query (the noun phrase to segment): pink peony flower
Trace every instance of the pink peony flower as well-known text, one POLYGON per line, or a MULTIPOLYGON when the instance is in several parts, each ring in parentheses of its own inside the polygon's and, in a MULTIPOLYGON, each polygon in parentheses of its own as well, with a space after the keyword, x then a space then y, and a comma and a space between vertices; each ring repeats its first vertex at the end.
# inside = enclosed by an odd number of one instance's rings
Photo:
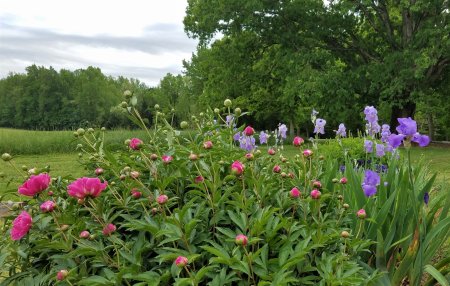
POLYGON ((242 174, 244 171, 244 165, 239 161, 234 161, 231 166, 231 172, 235 175, 242 175, 242 174))
POLYGON ((292 188, 290 192, 290 196, 293 198, 298 198, 301 194, 302 193, 298 190, 299 189, 295 187, 293 188, 292 188))
POLYGON ((100 168, 96 168, 95 170, 95 174, 98 176, 103 174, 104 173, 104 169, 100 168))
POLYGON ((313 189, 310 194, 313 199, 320 199, 321 195, 321 192, 319 190, 315 189, 313 189))
POLYGON ((13 224, 11 231, 11 239, 14 240, 19 240, 23 237, 28 233, 32 226, 32 218, 28 212, 24 211, 22 211, 20 215, 13 221, 12 226, 13 224))
POLYGON ((163 163, 165 164, 169 164, 173 159, 173 157, 169 155, 163 155, 162 158, 163 163))
POLYGON ((107 225, 103 228, 102 233, 106 236, 108 236, 115 231, 116 231, 116 227, 115 225, 110 223, 110 224, 107 225))
POLYGON ((194 182, 198 184, 198 183, 202 183, 204 181, 204 177, 200 175, 198 176, 194 179, 194 182))
POLYGON ((185 267, 188 263, 188 258, 187 258, 183 256, 178 256, 175 261, 175 263, 177 267, 181 268, 185 267))
POLYGON ((80 199, 84 199, 84 198, 89 196, 94 197, 98 197, 101 193, 108 185, 107 181, 101 183, 100 179, 96 178, 90 178, 85 177, 77 179, 68 186, 68 194, 73 197, 80 199))
POLYGON ((281 171, 281 167, 279 165, 275 165, 273 168, 273 172, 276 173, 280 173, 281 171))
POLYGON ((246 246, 248 242, 248 237, 242 234, 238 234, 240 235, 237 235, 235 239, 235 243, 238 245, 241 245, 246 246))
POLYGON ((133 138, 130 140, 129 147, 134 150, 139 150, 141 145, 143 144, 143 141, 137 138, 133 138))
POLYGON ((357 214, 357 217, 361 219, 365 219, 366 217, 366 213, 364 209, 359 209, 361 210, 358 210, 356 214, 357 214))
POLYGON ((250 126, 248 126, 243 130, 245 131, 243 131, 246 136, 251 136, 255 133, 254 129, 250 126))
POLYGON ((79 237, 84 239, 89 238, 90 234, 89 231, 85 230, 81 232, 80 233, 79 237))
POLYGON ((131 196, 136 199, 139 199, 142 195, 142 193, 138 191, 138 189, 137 188, 133 188, 131 191, 131 196))
POLYGON ((70 273, 66 270, 64 269, 57 272, 57 280, 60 281, 64 280, 68 275, 70 273))
POLYGON ((168 200, 168 196, 166 195, 159 195, 157 198, 157 203, 161 205, 165 204, 168 200))
POLYGON ((213 147, 213 143, 210 141, 205 141, 203 144, 204 149, 211 149, 213 147))
POLYGON ((274 149, 270 148, 269 150, 268 148, 268 154, 271 155, 275 155, 276 151, 274 149))
POLYGON ((53 201, 47 200, 49 201, 46 201, 40 205, 40 207, 41 211, 45 213, 48 212, 52 212, 56 206, 56 203, 53 201))
POLYGON ((346 184, 347 183, 347 179, 348 178, 344 177, 340 179, 340 183, 342 184, 346 184))
POLYGON ((18 188, 18 193, 23 195, 32 197, 46 189, 47 189, 50 183, 51 179, 49 175, 45 173, 36 176, 32 175, 28 180, 23 183, 23 185, 18 188))
POLYGON ((297 136, 297 138, 296 136, 293 140, 293 145, 297 147, 298 147, 304 143, 304 139, 302 138, 297 136))
POLYGON ((307 149, 303 151, 303 156, 305 157, 309 157, 313 155, 313 151, 308 149, 307 149))

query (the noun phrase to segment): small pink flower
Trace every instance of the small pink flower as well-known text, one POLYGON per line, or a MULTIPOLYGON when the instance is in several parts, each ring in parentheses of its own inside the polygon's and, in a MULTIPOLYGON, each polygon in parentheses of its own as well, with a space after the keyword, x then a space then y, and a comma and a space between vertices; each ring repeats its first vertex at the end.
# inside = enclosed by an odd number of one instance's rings
POLYGON ((188 263, 188 258, 187 258, 183 256, 178 256, 175 261, 175 263, 177 267, 181 268, 185 267, 188 263))
POLYGON ((202 183, 204 181, 204 177, 200 175, 198 176, 194 179, 194 182, 198 184, 198 183, 202 183))
POLYGON ((96 168, 95 170, 95 174, 98 176, 103 174, 104 173, 104 169, 100 168, 96 168))
POLYGON ((111 224, 109 224, 103 228, 103 231, 102 231, 105 236, 108 236, 115 231, 116 231, 116 227, 115 225, 110 223, 111 224))
POLYGON ((168 196, 166 195, 159 195, 157 198, 157 203, 161 205, 165 204, 168 200, 168 196))
POLYGON ((296 136, 293 140, 293 145, 297 147, 298 147, 304 143, 304 139, 300 137, 296 136))
POLYGON ((18 188, 18 193, 23 195, 32 197, 46 189, 47 189, 50 183, 51 179, 49 175, 45 173, 35 176, 33 175, 18 188))
POLYGON ((312 184, 314 188, 318 188, 318 189, 322 188, 322 185, 320 181, 315 180, 314 182, 313 180, 313 184, 312 184))
POLYGON ((211 149, 213 147, 213 143, 210 141, 205 141, 203 144, 204 149, 211 149))
POLYGON ((340 179, 340 183, 342 184, 346 184, 347 183, 347 179, 348 178, 344 177, 340 179))
POLYGON ((52 212, 56 206, 56 203, 53 201, 47 200, 49 201, 46 201, 40 205, 40 207, 41 211, 45 213, 46 212, 52 212))
POLYGON ((245 156, 245 157, 248 161, 252 161, 254 158, 254 157, 253 153, 247 153, 245 156))
POLYGON ((281 171, 281 167, 279 165, 275 165, 273 168, 273 172, 276 173, 280 173, 281 171))
POLYGON ((64 280, 68 275, 70 273, 66 270, 64 269, 57 272, 57 280, 60 281, 64 280))
POLYGON ((169 164, 173 159, 173 157, 169 155, 163 155, 162 158, 163 163, 165 164, 169 164))
POLYGON ((305 157, 309 157, 313 155, 313 151, 309 149, 307 149, 303 151, 303 156, 305 157))
POLYGON ((231 166, 231 172, 235 175, 242 175, 242 174, 244 171, 244 165, 239 161, 234 161, 231 166))
POLYGON ((131 194, 133 198, 138 199, 142 196, 142 193, 138 191, 138 189, 137 188, 133 188, 131 191, 131 194))
POLYGON ((313 189, 310 194, 313 199, 320 199, 321 195, 321 192, 319 190, 315 189, 313 189))
POLYGON ((28 233, 32 226, 32 218, 28 212, 24 211, 22 211, 20 215, 13 221, 12 226, 13 224, 11 231, 11 239, 14 240, 19 240, 23 237, 28 233))
POLYGON ((357 217, 361 219, 365 219, 366 217, 366 211, 363 209, 359 209, 361 210, 358 210, 356 214, 357 214, 357 217))
POLYGON ((274 149, 270 148, 269 150, 268 148, 268 154, 271 155, 275 155, 276 151, 274 149))
POLYGON ((246 246, 248 242, 248 237, 242 234, 238 234, 240 235, 237 235, 235 239, 235 243, 238 245, 241 245, 246 246))
POLYGON ((141 145, 143 144, 143 141, 137 138, 133 138, 130 140, 129 147, 134 150, 139 150, 141 145))
POLYGON ((243 130, 245 131, 243 131, 246 136, 251 136, 255 133, 254 129, 250 126, 248 126, 243 130))
POLYGON ((103 190, 105 190, 108 184, 107 182, 101 183, 100 179, 96 178, 90 178, 85 177, 77 179, 68 186, 68 194, 73 197, 80 199, 83 199, 90 196, 95 198, 99 196, 103 190))
POLYGON ((293 198, 298 198, 301 194, 302 193, 298 190, 299 189, 295 187, 293 188, 292 188, 290 192, 290 196, 293 198))
POLYGON ((79 237, 84 239, 89 238, 90 234, 89 231, 85 230, 81 232, 80 233, 79 237))

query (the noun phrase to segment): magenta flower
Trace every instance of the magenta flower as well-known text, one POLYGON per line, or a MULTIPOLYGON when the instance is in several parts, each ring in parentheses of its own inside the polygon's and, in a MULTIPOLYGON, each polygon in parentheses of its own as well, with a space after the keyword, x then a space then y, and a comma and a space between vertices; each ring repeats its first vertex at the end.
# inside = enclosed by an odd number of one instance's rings
POLYGON ((251 136, 255 133, 254 129, 250 126, 247 126, 244 130, 243 132, 245 136, 251 136))
POLYGON ((80 199, 84 199, 84 198, 89 196, 94 198, 99 196, 103 190, 105 190, 108 184, 106 180, 102 184, 99 178, 90 178, 84 177, 78 179, 70 184, 68 187, 68 194, 73 197, 80 199))
POLYGON ((103 228, 104 229, 102 231, 103 235, 108 236, 112 234, 117 229, 115 225, 111 223, 107 225, 103 228))
POLYGON ((43 173, 36 176, 33 175, 18 188, 18 193, 23 195, 32 197, 46 189, 47 189, 50 183, 51 179, 49 175, 45 173, 43 173))
POLYGON ((187 258, 183 256, 178 256, 175 261, 175 265, 180 268, 181 268, 185 267, 188 263, 188 258, 187 258))
POLYGON ((13 224, 10 235, 12 240, 19 240, 23 237, 28 233, 32 226, 32 219, 31 215, 27 212, 26 211, 22 211, 20 215, 13 221, 12 226, 13 224))
POLYGON ((64 269, 57 272, 57 280, 60 281, 64 280, 68 275, 70 273, 66 270, 64 269))
POLYGON ((204 181, 204 177, 200 175, 196 177, 195 176, 194 182, 198 184, 198 183, 202 183, 204 181))
POLYGON ((41 211, 45 213, 48 212, 52 212, 56 206, 56 203, 53 201, 47 200, 49 201, 46 201, 40 205, 40 207, 41 211))
POLYGON ((164 155, 161 157, 164 164, 169 164, 173 159, 173 157, 169 155, 164 155))
POLYGON ((275 165, 273 168, 273 172, 276 173, 280 173, 281 171, 281 167, 279 165, 275 165))
POLYGON ((321 192, 318 190, 317 189, 313 189, 310 194, 313 200, 314 199, 320 199, 321 195, 321 192))
POLYGON ((159 195, 156 200, 158 204, 162 205, 166 203, 168 200, 168 196, 166 195, 159 195))
POLYGON ((131 196, 136 199, 139 199, 142 195, 142 194, 140 191, 139 192, 137 188, 133 188, 131 191, 131 196))
POLYGON ((359 209, 361 210, 358 210, 356 214, 358 218, 363 219, 367 218, 366 217, 366 213, 364 209, 359 209))
POLYGON ((244 165, 239 161, 234 161, 231 166, 231 172, 235 175, 242 175, 242 174, 244 171, 244 165))
POLYGON ((309 149, 307 149, 303 151, 303 156, 307 158, 313 155, 313 151, 309 149))
POLYGON ((293 141, 293 145, 297 147, 298 147, 304 143, 304 139, 300 137, 296 136, 297 137, 294 137, 293 141))
POLYGON ((275 155, 276 151, 272 148, 271 148, 269 149, 268 150, 268 154, 271 155, 275 155))
POLYGON ((290 190, 290 194, 291 198, 298 198, 301 194, 301 193, 298 188, 295 187, 290 190))
POLYGON ((348 181, 346 177, 342 177, 340 180, 341 185, 342 184, 346 184, 348 181))
POLYGON ((79 237, 84 239, 89 238, 90 234, 89 231, 85 230, 81 232, 80 231, 79 237))
POLYGON ((134 150, 139 150, 141 145, 143 144, 143 141, 137 138, 133 138, 130 140, 129 147, 134 150))
POLYGON ((204 149, 210 149, 214 146, 213 145, 212 141, 205 141, 203 144, 204 149))
POLYGON ((237 235, 235 239, 235 243, 238 245, 246 246, 248 242, 248 237, 242 234, 238 234, 240 235, 237 235))

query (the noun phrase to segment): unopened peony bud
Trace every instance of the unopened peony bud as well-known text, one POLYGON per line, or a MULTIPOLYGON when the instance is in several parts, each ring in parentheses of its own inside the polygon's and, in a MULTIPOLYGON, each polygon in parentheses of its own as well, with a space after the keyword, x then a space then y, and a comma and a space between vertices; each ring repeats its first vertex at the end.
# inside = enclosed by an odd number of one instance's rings
POLYGON ((45 213, 50 212, 52 212, 56 206, 56 203, 52 201, 51 202, 50 200, 45 202, 40 205, 40 210, 45 213))
POLYGON ((281 167, 279 165, 275 165, 273 168, 273 172, 276 173, 280 173, 281 171, 281 167))
POLYGON ((88 128, 87 132, 88 131, 89 133, 93 133, 96 131, 92 128, 88 128))
POLYGON ((104 169, 100 168, 96 168, 95 170, 95 174, 98 176, 103 174, 104 173, 104 169))
POLYGON ((288 176, 290 177, 288 178, 294 179, 295 177, 294 173, 290 172, 289 172, 288 176))
POLYGON ((332 181, 332 183, 338 183, 339 181, 339 179, 335 178, 333 178, 332 181))
POLYGON ((153 161, 157 160, 158 159, 158 155, 153 153, 153 154, 150 155, 150 159, 153 161))
POLYGON ((51 196, 53 196, 54 192, 53 194, 53 191, 48 191, 48 195, 51 196))
POLYGON ((90 235, 89 231, 85 230, 81 232, 80 233, 79 237, 83 239, 86 239, 90 237, 90 235))
POLYGON ((349 208, 349 204, 345 203, 344 202, 343 207, 344 209, 348 209, 349 208))
POLYGON ((70 273, 66 270, 64 269, 57 272, 57 280, 60 281, 64 280, 68 275, 70 273))
POLYGON ((303 151, 303 156, 307 158, 313 155, 313 151, 309 149, 307 149, 303 151))
POLYGON ((85 202, 84 197, 82 200, 81 198, 77 200, 77 203, 81 205, 84 205, 85 202))
POLYGON ((159 110, 160 108, 161 107, 157 104, 154 105, 155 110, 159 110))
POLYGON ((351 235, 346 231, 342 231, 341 233, 341 237, 343 238, 347 238, 351 235))
POLYGON ((251 153, 247 153, 245 156, 245 157, 248 161, 252 161, 254 159, 254 155, 251 153))
POLYGON ((21 168, 23 171, 27 171, 28 169, 29 168, 25 165, 22 165, 21 168))
POLYGON ((304 139, 302 138, 297 136, 297 137, 294 138, 293 143, 294 146, 299 147, 302 143, 303 145, 304 139))
POLYGON ((158 213, 158 209, 156 208, 152 208, 151 212, 152 212, 153 215, 156 215, 158 213))
POLYGON ((113 224, 111 223, 107 225, 103 228, 102 232, 105 236, 109 236, 111 234, 115 231, 116 231, 116 226, 113 224))
POLYGON ((78 128, 80 129, 76 129, 78 130, 76 131, 79 136, 83 136, 85 134, 85 130, 82 128, 78 128))
POLYGON ((340 183, 343 184, 347 184, 347 179, 348 178, 344 177, 340 179, 340 183))
POLYGON ((313 189, 310 194, 313 200, 314 199, 320 199, 321 195, 321 192, 318 190, 317 189, 313 189))
POLYGON ((188 122, 184 121, 180 122, 180 127, 183 129, 187 129, 189 126, 188 122))
POLYGON ((338 195, 337 198, 338 200, 342 201, 343 200, 343 196, 342 195, 338 195))
POLYGON ((161 205, 165 204, 168 200, 168 196, 166 195, 159 195, 157 199, 157 203, 161 205))
POLYGON ((243 133, 247 136, 251 136, 255 133, 254 129, 250 126, 248 126, 244 129, 243 133))
POLYGON ((181 268, 185 267, 188 263, 188 259, 186 257, 182 256, 178 256, 175 261, 176 266, 180 268, 181 268))
POLYGON ((231 107, 232 103, 232 102, 230 99, 226 99, 224 102, 224 106, 227 107, 231 107))
POLYGON ((133 198, 138 199, 142 196, 142 193, 138 191, 138 189, 137 188, 133 188, 131 191, 131 194, 133 198))
POLYGON ((242 112, 240 108, 235 108, 234 113, 236 116, 240 116, 242 112))
POLYGON ((198 160, 198 155, 191 153, 189 156, 189 160, 194 161, 198 160))
POLYGON ((275 155, 276 151, 274 149, 270 148, 269 150, 268 148, 268 154, 271 155, 275 155))
POLYGON ((126 179, 126 175, 123 174, 119 176, 119 179, 123 181, 124 180, 126 179))
POLYGON ((280 174, 282 178, 286 178, 287 176, 288 175, 284 172, 281 172, 280 174))
POLYGON ((322 188, 322 185, 320 181, 316 180, 312 182, 312 184, 314 188, 318 188, 318 189, 322 188))
POLYGON ((244 234, 240 234, 238 235, 237 235, 235 239, 235 243, 238 245, 246 246, 248 242, 248 240, 247 236, 243 235, 244 234))
POLYGON ((101 131, 106 131, 106 127, 101 127, 101 131))
POLYGON ((203 143, 204 150, 205 149, 211 149, 213 147, 213 143, 211 141, 207 141, 203 143))
POLYGON ((133 179, 135 179, 139 178, 140 174, 138 171, 132 171, 131 170, 130 175, 133 179))
POLYGON ((242 174, 244 171, 244 165, 239 161, 234 161, 231 166, 231 171, 234 175, 239 176, 237 175, 242 175, 242 174))
POLYGON ((220 109, 216 108, 214 109, 214 113, 219 114, 220 113, 220 109))
POLYGON ((1 157, 3 161, 10 161, 12 158, 12 156, 8 153, 3 153, 1 157))
POLYGON ((203 176, 200 175, 198 176, 194 179, 194 182, 198 184, 198 183, 202 183, 204 180, 203 176))
POLYGON ((125 90, 123 94, 123 96, 127 99, 131 97, 132 96, 132 92, 129 90, 125 90))
POLYGON ((301 193, 298 188, 295 187, 291 189, 290 193, 290 197, 293 198, 298 198, 301 194, 301 193))
POLYGON ((364 209, 360 209, 356 214, 357 214, 358 218, 363 219, 367 218, 366 217, 366 213, 364 209))

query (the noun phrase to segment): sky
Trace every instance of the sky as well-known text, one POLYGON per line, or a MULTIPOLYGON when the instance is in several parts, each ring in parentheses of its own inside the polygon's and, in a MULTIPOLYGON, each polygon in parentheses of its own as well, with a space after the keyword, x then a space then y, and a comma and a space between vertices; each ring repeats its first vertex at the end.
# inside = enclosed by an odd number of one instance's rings
POLYGON ((107 0, 0 0, 0 78, 6 77, 9 72, 24 73, 26 67, 34 64, 47 67, 51 66, 57 70, 64 69, 73 70, 90 66, 98 67, 107 75, 136 78, 150 86, 156 86, 167 73, 178 74, 182 72, 182 59, 189 60, 197 45, 197 41, 188 38, 184 31, 183 22, 187 0, 131 0, 125 1, 107 0))

